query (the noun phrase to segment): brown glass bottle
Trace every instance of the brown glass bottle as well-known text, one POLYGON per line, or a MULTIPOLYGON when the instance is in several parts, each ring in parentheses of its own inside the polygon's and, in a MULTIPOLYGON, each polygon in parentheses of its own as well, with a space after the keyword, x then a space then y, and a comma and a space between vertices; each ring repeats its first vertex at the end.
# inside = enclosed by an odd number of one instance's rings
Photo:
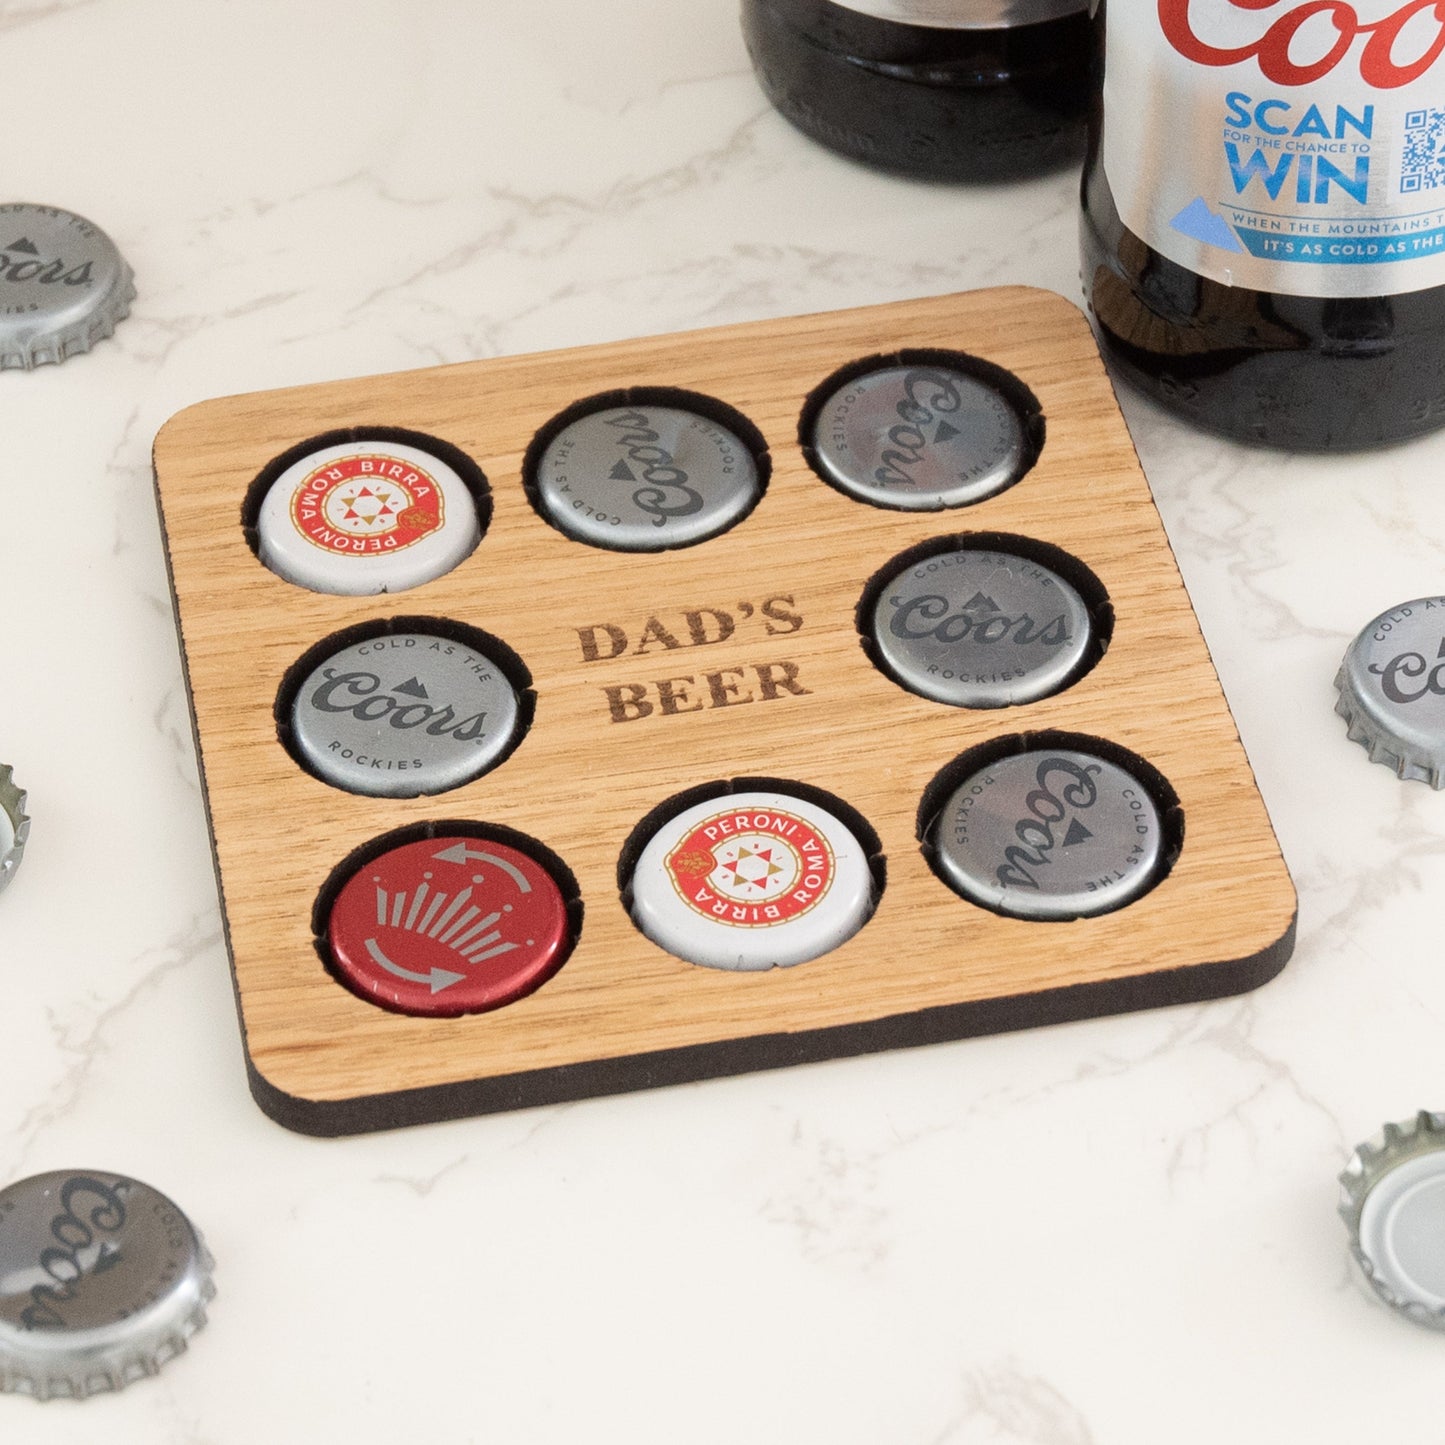
MULTIPOLYGON (((1246 443, 1295 451, 1349 451, 1399 442, 1445 426, 1445 285, 1374 296, 1293 294, 1288 288, 1266 290, 1222 283, 1165 256, 1124 225, 1105 168, 1105 134, 1111 120, 1104 98, 1106 5, 1100 1, 1095 17, 1091 51, 1096 76, 1082 186, 1081 246, 1083 286, 1110 369, 1178 415, 1203 428, 1246 443)), ((1221 96, 1270 97, 1266 123, 1273 124, 1307 111, 1289 90, 1235 69, 1217 82, 1221 96)), ((1196 123, 1181 107, 1175 128, 1144 141, 1172 159, 1178 155, 1179 131, 1196 123)), ((1270 152, 1267 167, 1280 167, 1283 157, 1270 152)), ((1236 162, 1248 163, 1249 152, 1236 147, 1236 162)), ((1265 18, 1279 24, 1278 11, 1265 18)))
POLYGON ((742 0, 743 31, 757 75, 768 98, 787 119, 812 138, 849 157, 889 171, 934 180, 991 181, 1027 177, 1079 161, 1088 101, 1086 54, 1088 26, 1084 0, 854 0, 742 0), (929 24, 884 17, 863 9, 927 17, 929 24))

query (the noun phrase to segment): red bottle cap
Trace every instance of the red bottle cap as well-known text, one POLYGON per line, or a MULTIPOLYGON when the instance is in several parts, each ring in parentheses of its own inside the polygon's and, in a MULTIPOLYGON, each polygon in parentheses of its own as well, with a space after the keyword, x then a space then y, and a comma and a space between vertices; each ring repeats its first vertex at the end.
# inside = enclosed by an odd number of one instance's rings
POLYGON ((343 979, 357 992, 387 1008, 413 1015, 450 1016, 499 1008, 535 989, 558 967, 569 937, 566 902, 553 876, 533 858, 504 844, 474 837, 440 837, 403 845, 368 862, 349 879, 332 906, 327 932, 332 958, 343 979))

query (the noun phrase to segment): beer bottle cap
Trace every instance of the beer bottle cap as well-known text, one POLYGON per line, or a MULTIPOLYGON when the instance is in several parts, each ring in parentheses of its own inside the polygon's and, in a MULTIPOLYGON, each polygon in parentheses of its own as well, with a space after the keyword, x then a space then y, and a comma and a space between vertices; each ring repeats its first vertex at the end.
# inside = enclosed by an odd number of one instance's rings
POLYGON ((876 505, 903 510, 934 510, 976 503, 1013 483, 1026 467, 1025 431, 1013 406, 996 388, 961 370, 936 365, 889 366, 859 375, 838 388, 823 404, 814 423, 812 443, 822 473, 845 492, 876 505))
POLYGON ((690 806, 661 826, 641 852, 631 878, 632 915, 641 932, 681 960, 736 972, 795 966, 841 945, 865 924, 874 906, 873 880, 865 850, 850 828, 822 807, 788 793, 742 792, 690 806))
POLYGON ((28 369, 45 362, 57 363, 90 349, 94 343, 109 336, 127 314, 135 293, 132 272, 109 237, 94 224, 66 210, 27 203, 0 203, 0 368, 28 369))
POLYGON ((589 412, 564 426, 543 450, 531 481, 543 515, 565 534, 592 545, 622 551, 657 551, 694 544, 727 530, 750 511, 760 496, 759 470, 751 450, 738 435, 709 417, 673 405, 634 403, 589 412))
POLYGON ((415 446, 389 440, 359 440, 322 447, 299 458, 279 475, 266 492, 257 518, 258 556, 267 567, 289 581, 314 591, 342 595, 389 593, 415 588, 452 570, 472 552, 481 537, 475 501, 458 472, 440 458, 415 446))
POLYGON ((1347 720, 1349 738, 1367 748, 1371 760, 1391 767, 1401 779, 1425 781, 1438 790, 1445 786, 1445 596, 1411 600, 1379 615, 1366 626, 1348 648, 1334 683, 1339 693, 1335 711, 1347 720))
POLYGON ((904 687, 929 699, 961 707, 990 708, 1030 702, 1062 690, 1089 659, 1092 623, 1083 598, 1069 582, 1044 565, 1000 551, 965 548, 924 558, 898 571, 881 589, 873 611, 872 628, 878 654, 887 671, 904 687))
POLYGON ((22 860, 30 826, 30 820, 24 811, 28 795, 14 784, 11 766, 0 764, 0 892, 7 886, 22 860))
POLYGON ((198 1233, 178 1207, 158 1191, 133 1179, 98 1171, 63 1170, 34 1176, 0 1190, 0 1389, 44 1398, 82 1398, 102 1390, 116 1390, 157 1370, 187 1347, 187 1341, 206 1322, 205 1305, 214 1297, 213 1263, 198 1233))
POLYGON ((338 649, 307 676, 296 695, 291 710, 292 738, 303 759, 323 779, 350 792, 383 797, 413 797, 453 789, 487 771, 509 749, 519 721, 518 698, 511 684, 489 657, 461 642, 430 633, 410 632, 374 636, 338 649))
POLYGON ((1352 1253, 1372 1288, 1387 1304, 1418 1324, 1445 1330, 1445 1253, 1440 1244, 1445 1235, 1445 1113, 1420 1112, 1414 1119, 1385 1125, 1381 1134, 1357 1147, 1340 1177, 1339 1211, 1348 1229, 1352 1253))
POLYGON ((337 896, 330 912, 328 934, 331 956, 341 977, 361 996, 399 1013, 452 1017, 502 1007, 536 988, 560 966, 571 940, 566 901, 557 882, 542 864, 513 846, 475 837, 445 836, 399 845, 358 868, 337 896))
POLYGON ((1001 757, 971 775, 950 794, 930 832, 938 867, 957 892, 995 912, 1032 920, 1061 921, 1110 912, 1136 899, 1156 882, 1163 860, 1163 830, 1157 807, 1140 781, 1117 764, 1081 751, 1038 749, 1001 757))

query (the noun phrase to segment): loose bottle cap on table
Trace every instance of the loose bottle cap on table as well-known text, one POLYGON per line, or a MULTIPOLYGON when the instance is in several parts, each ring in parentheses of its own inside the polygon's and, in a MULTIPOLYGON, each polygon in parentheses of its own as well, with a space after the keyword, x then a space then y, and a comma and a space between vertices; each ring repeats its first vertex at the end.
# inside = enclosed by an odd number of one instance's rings
POLYGON ((720 534, 749 512, 758 498, 760 479, 753 453, 736 434, 706 416, 674 406, 638 403, 587 413, 564 427, 545 447, 533 478, 540 508, 556 527, 582 542, 622 551, 655 551, 692 544, 720 534))
POLYGON ((364 864, 342 888, 331 909, 328 932, 331 955, 341 976, 361 995, 393 1010, 414 1015, 452 1016, 500 1007, 530 992, 554 972, 570 940, 566 904, 557 882, 540 863, 511 846, 470 836, 447 836, 401 845, 364 864))
POLYGON ((324 780, 352 792, 384 797, 411 797, 453 789, 485 772, 509 747, 519 721, 518 699, 509 681, 488 657, 457 641, 429 633, 399 633, 374 637, 343 647, 312 671, 296 694, 291 713, 292 734, 298 751, 324 780))
POLYGON ((962 707, 989 708, 1029 702, 1061 690, 1088 658, 1092 628, 1087 606, 1072 585, 1043 565, 999 551, 963 549, 925 558, 901 571, 884 586, 873 611, 873 636, 885 668, 907 689, 938 701, 962 707))
POLYGON ((1381 1136, 1358 1147, 1340 1177, 1342 1188, 1339 1211, 1349 1231, 1352 1251, 1373 1289, 1388 1304, 1417 1323, 1445 1330, 1445 1159, 1445 1114, 1422 1111, 1412 1120, 1385 1126, 1381 1136))
POLYGON ((30 820, 24 811, 27 799, 26 793, 14 784, 11 766, 0 764, 0 892, 7 886, 22 860, 30 826, 30 820))
POLYGON ((746 972, 796 965, 830 951, 856 933, 869 918, 874 904, 872 876, 864 849, 851 830, 824 808, 788 794, 748 791, 691 806, 662 826, 643 849, 631 878, 633 920, 647 937, 688 963, 746 972))
POLYGON ((964 372, 939 365, 891 366, 853 378, 830 396, 817 415, 812 440, 818 462, 830 480, 855 497, 886 507, 907 510, 928 510, 965 505, 982 500, 1017 480, 1027 459, 1024 432, 1015 409, 997 389, 964 372))
POLYGON ((1058 922, 1113 911, 1146 892, 1156 879, 1163 857, 1162 823, 1154 802, 1138 779, 1114 763, 1081 751, 1040 749, 1003 757, 981 768, 951 793, 931 831, 938 864, 948 881, 966 897, 994 911, 1022 918, 1058 922))
POLYGON ((0 368, 26 369, 88 351, 94 343, 111 335, 135 296, 132 272, 109 237, 85 218, 56 208, 25 203, 0 204, 0 368))
POLYGON ((141 1182, 98 1171, 57 1171, 22 1180, 0 1191, 0 1389, 37 1396, 81 1398, 101 1390, 114 1390, 155 1371, 186 1348, 187 1341, 206 1321, 205 1306, 214 1295, 209 1254, 188 1218, 165 1196, 141 1182))
POLYGON ((1437 790, 1445 786, 1445 596, 1412 600, 1381 614, 1365 627, 1348 649, 1335 682, 1339 695, 1335 709, 1348 723, 1348 737, 1367 748, 1371 760, 1391 767, 1401 779, 1426 781, 1437 790))
POLYGON ((300 458, 279 475, 267 491, 257 518, 258 554, 264 565, 289 581, 317 592, 342 595, 366 595, 412 589, 449 572, 468 556, 479 542, 480 530, 474 498, 457 472, 444 461, 417 447, 387 440, 361 440, 323 447, 300 458))

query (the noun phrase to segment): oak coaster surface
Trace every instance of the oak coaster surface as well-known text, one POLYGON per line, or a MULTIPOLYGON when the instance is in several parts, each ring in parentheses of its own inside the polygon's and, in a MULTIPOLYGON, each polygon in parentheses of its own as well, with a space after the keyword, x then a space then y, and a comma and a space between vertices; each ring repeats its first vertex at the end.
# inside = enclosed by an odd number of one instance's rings
POLYGON ((286 1126, 316 1135, 357 1132, 1235 993, 1260 985, 1282 968, 1293 946, 1296 896, 1086 319, 1052 293, 1006 288, 219 399, 183 410, 160 431, 154 453, 157 488, 251 1086, 260 1107, 286 1126), (583 916, 575 951, 538 991, 496 1011, 453 1018, 404 1017, 364 1001, 329 974, 312 930, 319 896, 341 861, 384 834, 453 822, 483 824, 534 838, 567 866, 580 890, 583 916), (841 948, 795 968, 740 974, 685 964, 645 939, 631 923, 619 892, 619 857, 640 820, 681 791, 722 779, 789 779, 842 800, 879 835, 887 879, 872 919, 841 948), (1183 814, 1183 844, 1166 878, 1125 909, 1064 924, 999 917, 959 898, 931 871, 918 842, 920 799, 958 755, 1002 737, 1037 732, 1095 738, 1143 759, 1169 781, 1183 814), (497 770, 441 796, 393 799, 349 795, 301 770, 278 738, 275 701, 297 660, 331 634, 389 617, 449 619, 500 638, 528 667, 537 697, 529 733, 497 770), (1101 582, 1113 612, 1112 639, 1095 667, 1062 693, 1024 706, 973 712, 910 695, 872 665, 854 617, 867 582, 905 549, 974 533, 1014 535, 1064 549, 1101 582), (408 592, 359 598, 312 594, 267 571, 249 545, 241 514, 256 477, 282 453, 322 433, 382 426, 446 441, 481 467, 493 512, 478 549, 451 573, 408 592), (757 509, 720 538, 667 553, 615 553, 571 541, 539 517, 522 487, 523 457, 538 432, 580 398, 632 387, 681 388, 715 398, 753 422, 767 442, 772 474, 757 509), (816 388, 850 362, 915 349, 961 352, 1012 372, 1041 404, 1045 435, 1036 465, 1012 487, 973 506, 925 513, 883 510, 849 498, 818 478, 799 443, 799 419, 816 388))

